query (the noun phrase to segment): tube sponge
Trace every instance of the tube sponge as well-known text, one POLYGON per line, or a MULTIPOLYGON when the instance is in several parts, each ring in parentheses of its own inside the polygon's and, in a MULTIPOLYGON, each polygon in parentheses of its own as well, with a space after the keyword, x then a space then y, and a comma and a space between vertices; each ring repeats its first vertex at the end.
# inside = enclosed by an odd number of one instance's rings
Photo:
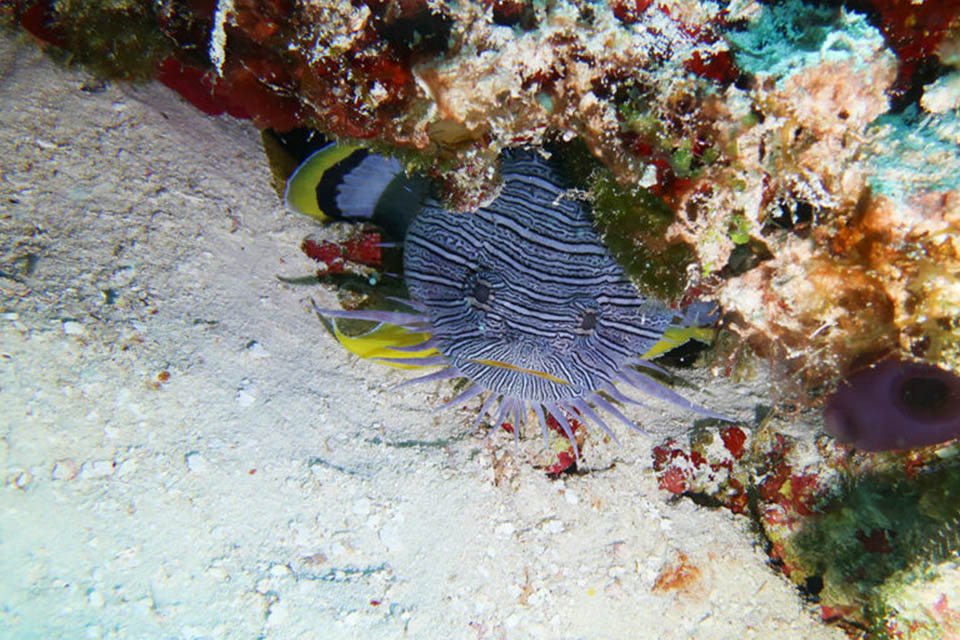
POLYGON ((826 431, 841 441, 865 451, 878 451, 910 448, 941 443, 960 436, 960 377, 933 365, 890 358, 856 372, 849 379, 847 384, 836 391, 829 399, 824 410, 824 422, 826 431))

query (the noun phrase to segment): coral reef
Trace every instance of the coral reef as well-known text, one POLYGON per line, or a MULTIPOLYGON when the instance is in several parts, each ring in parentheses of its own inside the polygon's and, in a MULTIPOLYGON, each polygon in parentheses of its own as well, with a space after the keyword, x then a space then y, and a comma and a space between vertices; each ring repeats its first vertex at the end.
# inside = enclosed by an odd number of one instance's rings
POLYGON ((811 390, 852 370, 864 359, 891 352, 952 368, 958 366, 955 292, 957 212, 955 190, 948 176, 959 160, 956 139, 949 136, 949 116, 913 118, 907 113, 885 116, 897 78, 897 62, 883 37, 860 15, 795 3, 765 7, 745 32, 730 34, 737 62, 756 74, 750 105, 755 122, 740 131, 729 129, 738 162, 732 167, 710 167, 711 184, 693 191, 684 204, 696 219, 678 221, 675 227, 697 250, 702 265, 726 264, 715 293, 733 328, 756 352, 777 362, 778 368, 811 390), (742 192, 717 188, 717 184, 739 184, 742 192), (938 159, 941 169, 929 169, 929 160, 938 159), (746 254, 747 269, 737 266, 746 254))
POLYGON ((709 184, 694 191, 683 205, 697 217, 677 224, 677 232, 690 239, 698 249, 702 264, 719 268, 729 264, 737 245, 755 243, 758 265, 724 279, 717 294, 723 308, 730 314, 731 324, 758 351, 786 363, 792 373, 803 376, 812 384, 832 377, 856 355, 890 348, 896 330, 888 320, 887 301, 882 291, 875 291, 870 274, 858 270, 844 255, 829 251, 831 225, 844 225, 862 202, 867 176, 857 161, 862 153, 866 126, 889 108, 885 91, 895 79, 896 61, 863 18, 791 2, 780 8, 766 7, 745 34, 731 40, 739 45, 737 61, 745 59, 757 70, 756 85, 742 115, 750 125, 727 132, 735 163, 713 170, 709 184), (794 54, 786 55, 771 43, 770 33, 790 33, 786 43, 803 42, 794 54), (739 189, 718 189, 716 184, 737 184, 739 189), (733 227, 748 238, 727 232, 733 227))
POLYGON ((930 447, 900 454, 855 454, 823 437, 811 444, 777 431, 777 416, 762 410, 754 427, 701 428, 691 433, 686 444, 671 439, 654 449, 654 466, 661 489, 690 498, 699 504, 724 508, 751 519, 760 532, 773 565, 795 582, 810 601, 817 604, 823 620, 842 625, 854 637, 917 639, 948 637, 958 629, 956 611, 957 554, 960 550, 957 446, 930 447))

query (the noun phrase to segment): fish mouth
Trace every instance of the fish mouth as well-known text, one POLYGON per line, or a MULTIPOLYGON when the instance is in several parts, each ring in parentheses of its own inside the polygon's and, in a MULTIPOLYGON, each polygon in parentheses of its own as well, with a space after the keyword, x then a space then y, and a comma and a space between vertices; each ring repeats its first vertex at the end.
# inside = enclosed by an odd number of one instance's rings
POLYGON ((467 361, 479 364, 507 369, 521 372, 540 377, 564 385, 570 385, 571 383, 563 379, 548 373, 516 366, 505 362, 489 359, 470 359, 467 361))

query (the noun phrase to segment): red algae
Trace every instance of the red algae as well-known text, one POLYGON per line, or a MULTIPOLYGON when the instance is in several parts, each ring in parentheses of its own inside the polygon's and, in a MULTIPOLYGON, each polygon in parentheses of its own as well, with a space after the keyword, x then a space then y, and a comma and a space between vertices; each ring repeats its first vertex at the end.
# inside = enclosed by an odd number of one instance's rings
POLYGON ((310 238, 305 239, 302 243, 301 248, 304 254, 323 265, 319 275, 343 273, 348 263, 353 263, 369 267, 380 268, 383 264, 383 257, 381 245, 382 238, 379 232, 371 231, 363 231, 341 242, 331 242, 326 240, 318 242, 310 238))
POLYGON ((226 113, 234 117, 248 120, 250 116, 246 110, 238 106, 224 96, 219 95, 210 73, 198 68, 185 65, 172 56, 163 61, 158 71, 157 80, 177 92, 199 110, 209 115, 219 115, 226 113))
POLYGON ((886 41, 901 62, 896 80, 890 91, 894 99, 903 97, 915 83, 915 75, 932 62, 938 47, 946 35, 960 26, 960 0, 939 0, 935 2, 914 2, 910 0, 862 0, 853 4, 875 13, 877 24, 886 41))

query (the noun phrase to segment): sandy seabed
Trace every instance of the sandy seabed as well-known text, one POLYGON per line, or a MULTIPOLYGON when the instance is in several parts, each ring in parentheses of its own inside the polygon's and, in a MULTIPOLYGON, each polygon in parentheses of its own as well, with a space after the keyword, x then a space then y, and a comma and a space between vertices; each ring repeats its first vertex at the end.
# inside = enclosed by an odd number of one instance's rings
MULTIPOLYGON (((821 625, 788 582, 768 567, 746 520, 669 499, 652 474, 649 438, 621 432, 623 447, 593 439, 586 474, 551 480, 529 460, 542 441, 530 432, 517 453, 508 433, 489 440, 468 431, 477 406, 433 415, 429 410, 451 395, 449 384, 389 390, 412 374, 355 359, 338 346, 308 309, 307 299, 333 305, 329 291, 283 284, 277 276, 307 276, 315 266, 297 249, 302 237, 321 228, 284 210, 273 189, 257 132, 248 122, 204 116, 162 86, 103 85, 53 64, 36 49, 4 33, 0 39, 0 583, 0 637, 20 638, 352 638, 550 638, 845 638, 842 632, 821 625)), ((704 378, 696 401, 745 419, 766 394, 762 386, 739 388, 704 378)), ((657 434, 683 432, 694 418, 665 408, 631 414, 657 434)))

